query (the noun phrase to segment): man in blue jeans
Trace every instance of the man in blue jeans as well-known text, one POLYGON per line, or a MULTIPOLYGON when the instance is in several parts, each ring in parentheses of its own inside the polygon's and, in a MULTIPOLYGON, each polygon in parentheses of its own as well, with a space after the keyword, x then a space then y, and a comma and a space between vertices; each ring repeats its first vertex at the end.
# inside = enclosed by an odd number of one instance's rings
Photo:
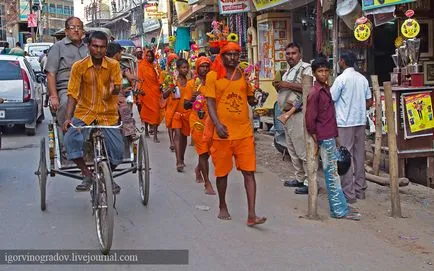
POLYGON ((323 170, 325 177, 325 181, 327 192, 331 217, 336 218, 344 218, 352 220, 360 220, 360 214, 350 209, 347 203, 341 187, 340 180, 337 169, 337 156, 336 139, 338 136, 338 132, 335 109, 327 81, 329 77, 329 69, 327 59, 320 57, 315 59, 311 66, 313 74, 316 80, 309 93, 307 101, 307 106, 305 118, 306 127, 308 132, 314 139, 316 143, 316 151, 315 156, 318 156, 318 148, 322 160, 323 170))

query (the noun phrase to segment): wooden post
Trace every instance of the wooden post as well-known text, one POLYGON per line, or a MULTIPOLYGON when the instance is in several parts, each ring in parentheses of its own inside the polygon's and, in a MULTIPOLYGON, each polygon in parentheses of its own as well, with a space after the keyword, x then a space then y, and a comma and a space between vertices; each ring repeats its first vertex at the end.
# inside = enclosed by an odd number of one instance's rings
POLYGON ((392 211, 391 213, 392 217, 401 217, 401 210, 399 190, 398 169, 397 143, 396 141, 395 118, 393 109, 392 87, 390 82, 384 82, 384 91, 386 111, 386 119, 388 130, 388 137, 389 159, 389 170, 391 193, 391 197, 392 211))
POLYGON ((373 174, 379 176, 379 171, 381 155, 382 133, 382 123, 381 119, 382 119, 381 95, 378 80, 378 76, 376 75, 371 75, 372 86, 375 99, 375 121, 376 119, 375 126, 375 144, 373 164, 373 174))
MULTIPOLYGON (((317 179, 318 159, 315 155, 315 144, 314 140, 311 135, 309 135, 306 129, 306 125, 304 120, 304 132, 306 145, 306 149, 307 169, 309 191, 308 198, 308 217, 312 219, 318 219, 317 208, 317 198, 318 188, 317 179)), ((313 83, 313 76, 303 75, 302 79, 303 91, 303 117, 306 113, 307 97, 313 83)))

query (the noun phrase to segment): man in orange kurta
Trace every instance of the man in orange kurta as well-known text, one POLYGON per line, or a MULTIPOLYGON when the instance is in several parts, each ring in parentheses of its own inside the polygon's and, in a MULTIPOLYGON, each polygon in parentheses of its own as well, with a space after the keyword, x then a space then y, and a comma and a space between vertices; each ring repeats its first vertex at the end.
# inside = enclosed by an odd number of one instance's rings
POLYGON ((170 127, 174 130, 174 144, 176 156, 176 167, 178 172, 182 172, 185 166, 184 159, 185 152, 187 144, 187 138, 190 134, 189 121, 189 116, 190 110, 186 110, 183 103, 187 85, 187 75, 189 71, 189 66, 187 60, 183 59, 176 60, 176 68, 178 73, 177 82, 175 87, 164 92, 162 97, 169 98, 166 110, 166 123, 170 123, 170 127))
POLYGON ((192 79, 188 82, 184 98, 184 107, 187 109, 194 109, 190 112, 189 121, 191 134, 196 152, 199 156, 198 161, 198 165, 195 170, 196 174, 196 180, 200 182, 204 181, 205 189, 205 193, 211 195, 215 195, 212 185, 209 179, 209 161, 210 142, 203 139, 203 132, 205 124, 204 120, 208 113, 205 99, 201 99, 205 93, 205 83, 206 75, 209 71, 212 63, 210 59, 206 57, 199 57, 196 61, 196 77, 192 79))
POLYGON ((248 201, 248 214, 247 225, 252 226, 266 222, 266 217, 257 217, 255 210, 256 184, 254 172, 256 169, 256 159, 253 132, 249 116, 249 104, 254 106, 257 102, 254 97, 251 85, 245 79, 242 72, 238 67, 241 49, 237 43, 231 42, 226 42, 220 49, 220 53, 214 61, 211 70, 207 75, 206 80, 206 94, 209 113, 215 128, 211 150, 211 154, 215 169, 216 180, 219 197, 219 204, 220 212, 218 216, 219 219, 227 220, 231 219, 226 203, 225 198, 228 174, 232 170, 234 157, 237 169, 242 172, 248 201))
POLYGON ((148 131, 148 125, 152 125, 151 126, 153 130, 154 142, 159 142, 157 135, 157 128, 161 121, 160 104, 161 91, 160 90, 160 79, 156 69, 155 69, 153 65, 155 58, 154 52, 151 50, 147 50, 145 59, 139 62, 138 75, 141 81, 139 84, 139 88, 142 92, 139 95, 139 101, 141 105, 140 110, 140 116, 142 123, 145 123, 146 131, 146 135, 149 136, 148 131))
MULTIPOLYGON (((163 93, 163 98, 167 100, 164 108, 165 112, 165 120, 166 126, 168 129, 170 144, 170 149, 171 151, 175 151, 174 140, 173 141, 174 135, 174 133, 172 127, 172 120, 176 109, 178 105, 179 100, 176 100, 172 99, 171 90, 169 89, 164 89, 165 93, 163 93)), ((178 57, 177 55, 173 53, 169 53, 167 57, 167 61, 165 75, 172 72, 171 67, 178 57)))

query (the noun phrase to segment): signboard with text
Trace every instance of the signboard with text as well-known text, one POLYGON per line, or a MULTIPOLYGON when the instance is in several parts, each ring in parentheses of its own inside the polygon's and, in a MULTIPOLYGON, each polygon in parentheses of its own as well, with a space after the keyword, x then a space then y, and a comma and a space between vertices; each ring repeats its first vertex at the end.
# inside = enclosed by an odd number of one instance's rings
POLYGON ((19 5, 20 9, 19 18, 20 21, 27 21, 28 17, 28 15, 30 12, 29 2, 24 0, 21 0, 19 5))
POLYGON ((251 11, 250 10, 249 0, 219 0, 219 10, 220 14, 226 14, 239 13, 251 11))
POLYGON ((414 0, 362 0, 362 9, 365 10, 369 10, 383 7, 388 6, 402 4, 416 1, 414 0))
POLYGON ((252 0, 257 11, 258 11, 266 9, 277 6, 278 5, 288 2, 288 0, 271 0, 267 1, 261 0, 252 0))
POLYGON ((144 10, 145 16, 143 17, 147 18, 156 19, 160 19, 167 18, 167 12, 162 12, 158 10, 158 2, 154 2, 152 3, 150 2, 144 6, 144 10))

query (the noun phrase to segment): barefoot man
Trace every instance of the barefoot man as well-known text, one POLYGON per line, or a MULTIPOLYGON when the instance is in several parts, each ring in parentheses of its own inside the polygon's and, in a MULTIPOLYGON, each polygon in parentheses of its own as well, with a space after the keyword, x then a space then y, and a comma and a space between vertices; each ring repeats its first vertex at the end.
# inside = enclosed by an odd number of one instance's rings
POLYGON ((224 220, 231 220, 226 203, 225 198, 228 174, 232 170, 234 157, 237 169, 242 172, 247 196, 248 210, 247 226, 252 226, 266 222, 266 217, 257 217, 255 210, 256 184, 254 173, 256 169, 256 159, 253 134, 253 129, 249 117, 249 105, 255 105, 254 94, 251 85, 247 82, 238 66, 239 62, 241 49, 237 42, 229 42, 221 47, 220 53, 215 59, 211 69, 206 78, 206 94, 209 113, 215 128, 211 150, 211 154, 215 170, 216 180, 219 198, 219 205, 220 211, 218 218, 224 220))
POLYGON ((197 182, 204 182, 205 189, 205 193, 209 195, 215 195, 212 185, 209 179, 209 161, 210 142, 203 139, 204 121, 205 118, 208 113, 207 110, 206 101, 198 99, 197 98, 205 94, 204 89, 206 76, 210 69, 212 63, 210 59, 206 57, 199 57, 196 62, 196 77, 190 80, 187 84, 187 86, 184 105, 185 109, 193 109, 190 113, 189 119, 190 123, 191 134, 196 152, 199 156, 198 161, 198 165, 195 170, 197 182), (197 106, 201 104, 201 106, 197 106))
POLYGON ((153 141, 157 143, 160 142, 157 136, 157 129, 161 119, 160 106, 160 98, 161 94, 160 87, 160 79, 156 69, 154 68, 153 64, 155 60, 155 53, 151 50, 147 50, 145 57, 139 64, 138 74, 141 81, 139 84, 139 89, 143 91, 143 94, 139 96, 141 105, 140 116, 141 120, 145 123, 146 131, 146 136, 149 136, 148 131, 148 125, 152 126, 153 132, 153 141))

